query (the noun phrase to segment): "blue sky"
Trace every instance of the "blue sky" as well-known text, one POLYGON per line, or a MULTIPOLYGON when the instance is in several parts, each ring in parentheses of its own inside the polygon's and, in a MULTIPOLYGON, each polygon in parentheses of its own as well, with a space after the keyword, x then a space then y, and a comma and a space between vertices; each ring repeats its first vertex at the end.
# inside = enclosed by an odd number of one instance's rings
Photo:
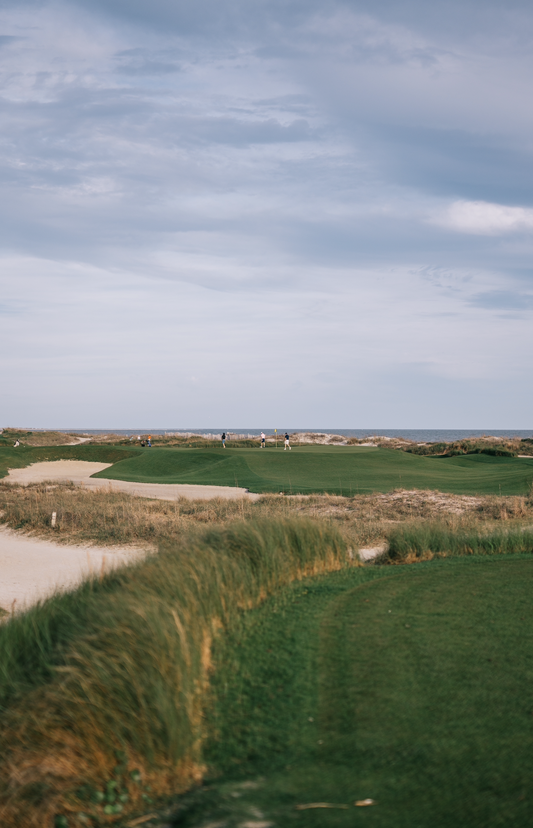
POLYGON ((526 2, 369 2, 294 0, 105 0, 34 2, 0 2, 0 274, 1 426, 88 427, 530 428, 532 423, 533 195, 531 78, 533 71, 533 12, 526 2))

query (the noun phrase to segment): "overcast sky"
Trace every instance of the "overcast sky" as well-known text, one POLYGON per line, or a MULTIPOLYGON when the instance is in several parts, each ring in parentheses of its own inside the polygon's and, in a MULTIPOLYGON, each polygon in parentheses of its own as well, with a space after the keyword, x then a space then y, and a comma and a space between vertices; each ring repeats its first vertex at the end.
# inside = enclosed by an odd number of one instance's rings
POLYGON ((0 425, 56 427, 395 428, 531 428, 533 423, 533 105, 533 7, 527 1, 315 0, 75 0, 66 2, 0 2, 0 182, 0 328, 1 374, 0 425))

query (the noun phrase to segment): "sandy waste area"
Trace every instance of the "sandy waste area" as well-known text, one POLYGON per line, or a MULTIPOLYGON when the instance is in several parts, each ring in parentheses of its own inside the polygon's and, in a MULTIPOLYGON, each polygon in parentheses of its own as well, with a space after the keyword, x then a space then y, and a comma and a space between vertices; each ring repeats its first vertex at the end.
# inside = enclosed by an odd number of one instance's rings
MULTIPOLYGON (((46 541, 0 526, 0 607, 10 612, 17 612, 59 590, 72 588, 91 575, 97 577, 102 573, 141 557, 149 552, 148 548, 124 547, 72 546, 46 541)), ((94 474, 107 468, 112 464, 95 463, 83 461, 63 460, 36 464, 23 468, 11 470, 3 482, 25 485, 32 483, 69 481, 85 487, 118 491, 142 497, 173 500, 183 496, 192 499, 233 498, 259 499, 259 495, 249 493, 243 488, 170 484, 148 484, 90 478, 94 474)))
POLYGON ((99 577, 104 573, 124 564, 139 559, 149 551, 138 547, 110 547, 61 545, 16 532, 0 525, 0 608, 10 612, 17 612, 52 594, 57 590, 63 590, 74 587, 87 577, 92 576, 99 577))

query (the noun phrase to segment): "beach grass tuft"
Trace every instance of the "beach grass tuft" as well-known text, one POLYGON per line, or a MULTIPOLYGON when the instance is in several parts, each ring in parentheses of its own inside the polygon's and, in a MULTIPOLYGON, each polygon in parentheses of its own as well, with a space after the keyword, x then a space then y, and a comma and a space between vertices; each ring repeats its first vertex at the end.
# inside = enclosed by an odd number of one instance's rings
POLYGON ((186 789, 203 774, 202 744, 204 739, 202 709, 211 666, 212 640, 242 613, 292 581, 347 566, 347 545, 338 531, 327 523, 301 518, 286 520, 261 520, 191 531, 178 542, 162 543, 159 553, 113 573, 87 581, 75 592, 57 595, 0 626, 0 705, 4 721, 0 767, 0 822, 4 828, 52 826, 57 815, 68 818, 68 826, 81 824, 76 814, 84 813, 102 821, 146 804, 152 796, 186 789))
POLYGON ((409 522, 390 530, 387 537, 389 549, 383 560, 392 563, 411 563, 436 557, 444 557, 474 555, 495 555, 533 552, 533 530, 529 527, 478 526, 469 521, 447 521, 409 522))

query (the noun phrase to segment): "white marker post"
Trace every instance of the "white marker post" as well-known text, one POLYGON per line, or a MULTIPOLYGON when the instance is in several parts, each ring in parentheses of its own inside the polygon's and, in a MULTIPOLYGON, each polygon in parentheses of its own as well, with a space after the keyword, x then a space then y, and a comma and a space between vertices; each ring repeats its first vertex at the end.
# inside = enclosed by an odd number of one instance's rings
POLYGON ((56 526, 56 521, 57 513, 55 512, 52 513, 51 522, 51 526, 54 527, 56 526))

